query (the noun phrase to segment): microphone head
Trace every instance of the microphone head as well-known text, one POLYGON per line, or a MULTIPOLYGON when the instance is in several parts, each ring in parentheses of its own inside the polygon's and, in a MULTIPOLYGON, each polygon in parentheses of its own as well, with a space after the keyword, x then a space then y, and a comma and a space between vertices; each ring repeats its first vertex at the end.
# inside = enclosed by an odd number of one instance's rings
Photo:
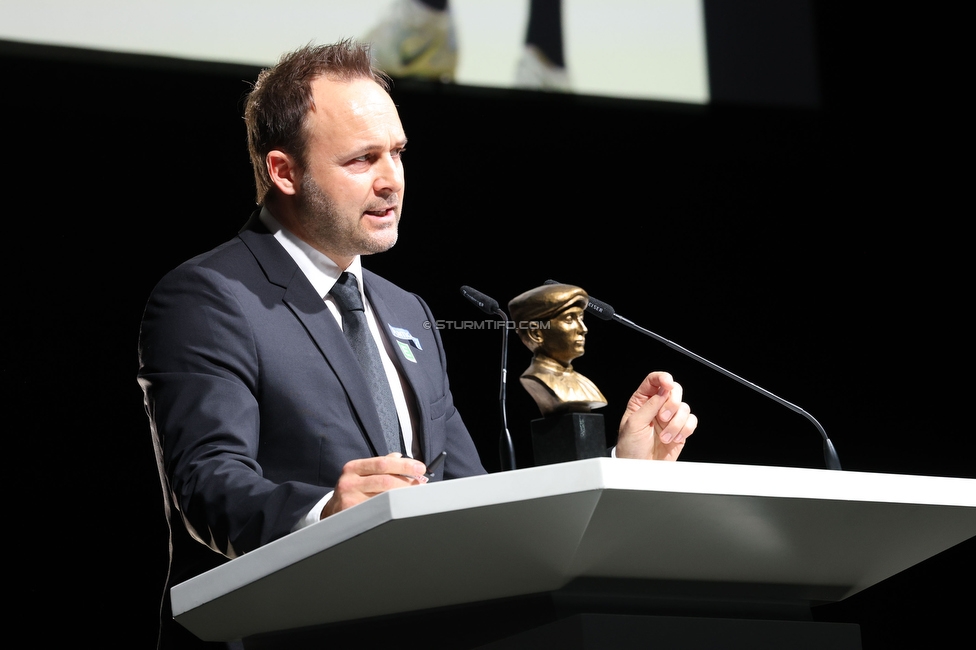
POLYGON ((603 320, 612 320, 615 314, 614 308, 608 304, 601 301, 590 296, 586 311, 603 320))
POLYGON ((466 285, 461 287, 461 292, 463 296, 485 313, 494 315, 500 311, 497 301, 474 289, 466 285))
MULTIPOLYGON (((615 314, 615 310, 610 305, 595 298, 588 293, 589 298, 586 310, 589 313, 603 320, 612 320, 615 314)), ((544 284, 549 285, 562 283, 551 279, 547 279, 544 284)))

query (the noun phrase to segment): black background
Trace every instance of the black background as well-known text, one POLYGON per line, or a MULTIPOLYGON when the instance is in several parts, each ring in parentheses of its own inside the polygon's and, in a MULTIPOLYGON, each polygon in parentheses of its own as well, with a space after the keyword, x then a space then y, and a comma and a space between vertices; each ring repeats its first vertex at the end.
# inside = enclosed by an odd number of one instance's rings
MULTIPOLYGON (((960 197, 963 176, 951 152, 962 147, 962 114, 942 73, 946 45, 922 38, 927 28, 905 16, 853 10, 814 2, 816 93, 735 85, 734 44, 709 54, 727 64, 714 105, 699 107, 398 83, 393 93, 411 143, 405 162, 409 187, 398 246, 364 264, 425 297, 439 319, 457 321, 483 318, 457 291, 465 283, 503 302, 549 278, 580 285, 624 315, 806 408, 829 432, 846 470, 976 478, 969 411, 971 269, 960 197)), ((254 69, 7 45, 0 50, 4 76, 5 275, 11 285, 4 313, 8 512, 5 525, 16 610, 10 630, 23 624, 37 640, 90 638, 99 647, 152 647, 166 554, 161 495, 136 373, 138 325, 146 298, 164 271, 234 235, 254 207, 241 113, 254 69)), ((630 393, 648 370, 668 369, 681 383, 702 424, 682 456, 684 461, 823 467, 819 433, 803 419, 631 330, 590 318, 587 352, 575 365, 610 398, 604 413, 612 430, 630 393)), ((865 650, 922 640, 935 646, 965 629, 973 577, 973 540, 841 603, 817 609, 818 619, 860 622, 865 650)), ((489 470, 497 470, 499 331, 443 330, 457 402, 489 470)), ((521 467, 532 464, 527 425, 536 408, 514 381, 509 391, 509 420, 521 467)), ((530 355, 513 336, 509 364, 517 376, 530 355)))

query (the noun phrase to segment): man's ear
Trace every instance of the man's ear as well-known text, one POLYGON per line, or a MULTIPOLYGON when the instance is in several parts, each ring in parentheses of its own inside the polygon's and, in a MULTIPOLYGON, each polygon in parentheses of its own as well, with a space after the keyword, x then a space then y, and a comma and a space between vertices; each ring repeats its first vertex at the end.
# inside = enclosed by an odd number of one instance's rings
POLYGON ((301 177, 299 167, 292 156, 279 150, 271 150, 266 157, 266 164, 271 181, 280 192, 285 195, 295 195, 300 185, 301 177))

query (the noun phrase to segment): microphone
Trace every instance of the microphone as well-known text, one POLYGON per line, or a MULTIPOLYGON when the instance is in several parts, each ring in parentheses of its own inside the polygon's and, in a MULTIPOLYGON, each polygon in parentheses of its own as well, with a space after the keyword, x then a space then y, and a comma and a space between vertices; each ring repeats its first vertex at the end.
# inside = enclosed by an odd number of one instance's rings
POLYGON ((497 301, 478 291, 466 285, 461 287, 461 292, 464 297, 481 310, 486 313, 492 315, 501 315, 504 320, 508 320, 507 316, 500 309, 497 301))
MULTIPOLYGON (((759 386, 667 339, 621 316, 608 304, 590 297, 586 311, 603 320, 614 320, 643 334, 649 336, 671 348, 780 404, 785 407, 803 416, 815 426, 822 436, 825 462, 828 469, 835 470, 842 470, 839 459, 833 444, 822 426, 813 416, 803 409, 759 386)), ((549 279, 544 284, 562 284, 554 280, 549 279)))
MULTIPOLYGON (((586 311, 603 320, 609 321, 614 319, 615 314, 615 310, 609 305, 590 296, 586 310, 586 311)), ((548 284, 552 284, 556 282, 550 280, 545 283, 548 284)))
POLYGON ((515 457, 513 444, 507 424, 507 365, 509 321, 508 315, 500 308, 497 301, 465 284, 461 289, 462 295, 474 305, 487 314, 499 316, 504 322, 502 341, 499 399, 501 422, 501 430, 499 440, 499 452, 502 471, 515 469, 515 457))

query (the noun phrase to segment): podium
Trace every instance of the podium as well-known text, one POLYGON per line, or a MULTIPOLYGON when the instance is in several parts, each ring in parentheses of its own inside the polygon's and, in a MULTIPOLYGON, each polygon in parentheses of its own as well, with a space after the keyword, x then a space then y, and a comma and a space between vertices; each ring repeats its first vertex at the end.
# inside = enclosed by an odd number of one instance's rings
POLYGON ((243 640, 246 648, 280 647, 284 638, 292 649, 337 625, 380 620, 408 621, 427 612, 543 595, 563 614, 509 639, 485 637, 485 648, 546 647, 541 639, 567 638, 582 644, 587 634, 619 634, 614 647, 627 648, 627 638, 673 638, 685 648, 708 647, 710 638, 743 639, 743 647, 860 648, 857 625, 813 623, 809 607, 841 600, 976 535, 976 480, 772 467, 597 458, 436 483, 388 492, 171 588, 174 619, 203 640, 243 640))

